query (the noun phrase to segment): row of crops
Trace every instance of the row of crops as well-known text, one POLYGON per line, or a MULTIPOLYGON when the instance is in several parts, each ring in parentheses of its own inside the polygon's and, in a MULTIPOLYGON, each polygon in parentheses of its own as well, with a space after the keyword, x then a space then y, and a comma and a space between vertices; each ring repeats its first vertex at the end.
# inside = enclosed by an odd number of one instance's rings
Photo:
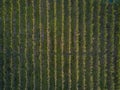
POLYGON ((0 90, 120 90, 120 3, 116 0, 110 1, 112 0, 0 0, 0 90))

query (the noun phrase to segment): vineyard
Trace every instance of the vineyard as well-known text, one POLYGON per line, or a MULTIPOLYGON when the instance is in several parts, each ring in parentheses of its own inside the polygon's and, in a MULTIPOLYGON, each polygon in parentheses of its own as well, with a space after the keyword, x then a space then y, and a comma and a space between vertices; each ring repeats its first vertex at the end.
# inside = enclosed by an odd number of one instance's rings
POLYGON ((120 90, 120 0, 0 0, 0 90, 120 90))

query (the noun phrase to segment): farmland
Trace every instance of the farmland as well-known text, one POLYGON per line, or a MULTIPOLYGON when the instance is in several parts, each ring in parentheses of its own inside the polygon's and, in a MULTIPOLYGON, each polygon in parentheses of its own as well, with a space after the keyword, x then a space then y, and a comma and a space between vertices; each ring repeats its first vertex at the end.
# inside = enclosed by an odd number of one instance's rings
POLYGON ((0 0, 0 62, 0 90, 120 90, 120 4, 119 0, 0 0))

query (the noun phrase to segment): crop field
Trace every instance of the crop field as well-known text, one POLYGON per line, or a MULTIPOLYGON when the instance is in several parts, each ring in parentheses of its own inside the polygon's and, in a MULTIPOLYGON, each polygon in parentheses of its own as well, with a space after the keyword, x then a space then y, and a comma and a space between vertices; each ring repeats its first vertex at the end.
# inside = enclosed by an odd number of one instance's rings
POLYGON ((120 0, 0 0, 0 90, 120 90, 120 0))

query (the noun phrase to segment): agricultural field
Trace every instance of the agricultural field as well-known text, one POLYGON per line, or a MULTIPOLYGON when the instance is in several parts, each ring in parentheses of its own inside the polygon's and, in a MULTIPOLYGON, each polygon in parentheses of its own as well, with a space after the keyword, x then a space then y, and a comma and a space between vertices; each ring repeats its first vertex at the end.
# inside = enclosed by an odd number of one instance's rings
POLYGON ((120 90, 120 0, 0 0, 0 90, 120 90))

